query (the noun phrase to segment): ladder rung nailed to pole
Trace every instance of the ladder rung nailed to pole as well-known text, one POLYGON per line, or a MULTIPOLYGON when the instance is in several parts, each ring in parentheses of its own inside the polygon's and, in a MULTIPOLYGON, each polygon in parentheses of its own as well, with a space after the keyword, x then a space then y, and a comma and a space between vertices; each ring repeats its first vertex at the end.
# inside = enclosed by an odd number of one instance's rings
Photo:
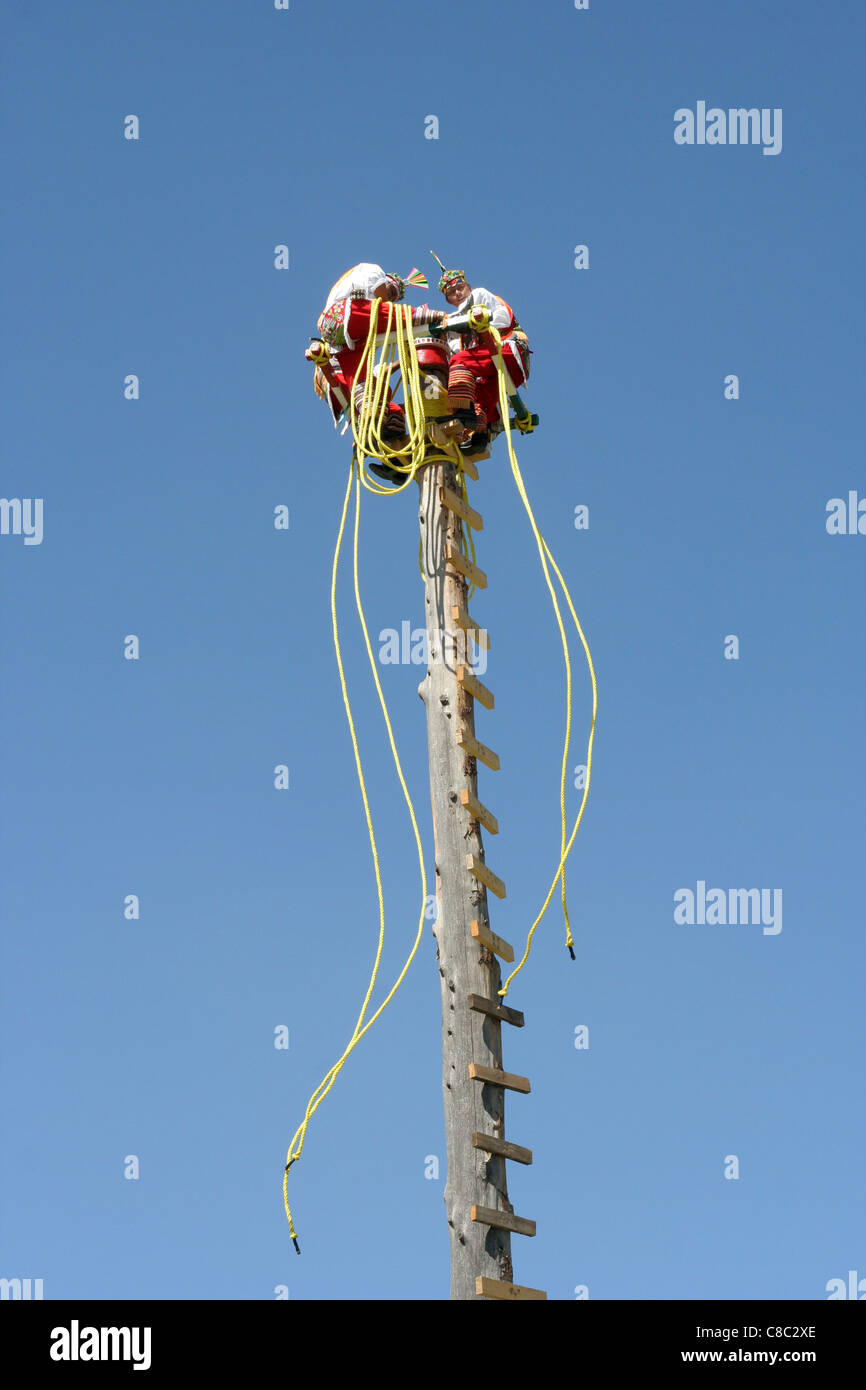
POLYGON ((459 747, 468 755, 476 758, 492 770, 500 770, 500 761, 498 755, 465 730, 457 730, 456 741, 459 747))
POLYGON ((493 1154, 527 1165, 532 1164, 533 1158, 531 1150, 497 1137, 476 1132, 472 1137, 473 1146, 478 1149, 493 1154))
POLYGON ((506 896, 506 887, 503 881, 496 876, 488 867, 473 854, 466 854, 466 866, 470 873, 496 896, 503 900, 506 896))
POLYGON ((522 1012, 510 1008, 498 999, 494 1000, 470 992, 467 996, 468 1005, 471 1010, 483 1013, 489 1016, 517 1027, 524 1027, 524 1016, 522 1012))
POLYGON ((470 616, 467 610, 461 606, 454 604, 451 609, 452 621, 460 628, 473 636, 478 646, 486 650, 490 650, 490 640, 487 630, 479 626, 470 616))
POLYGON ((487 578, 485 573, 471 562, 453 543, 446 543, 445 561, 450 564, 480 589, 487 588, 487 578))
POLYGON ((525 1094, 530 1093, 530 1082, 528 1078, 508 1073, 498 1069, 471 1062, 469 1066, 469 1078, 488 1084, 496 1085, 525 1094))
POLYGON ((485 1298, 508 1301, 532 1301, 547 1300, 546 1292, 536 1289, 509 1283, 482 1276, 476 1276, 476 1295, 485 1298))
POLYGON ((439 485, 439 498, 442 505, 459 516, 474 530, 479 531, 483 529, 483 519, 480 514, 465 502, 461 496, 446 485, 439 485))
POLYGON ((512 946, 506 941, 495 933, 487 926, 473 919, 470 924, 470 935, 482 945, 508 963, 514 962, 514 954, 512 946))
POLYGON ((499 826, 496 817, 465 787, 460 794, 461 804, 465 807, 471 818, 481 824, 492 834, 498 834, 499 826))
POLYGON ((492 710, 494 706, 494 695, 482 682, 478 680, 468 668, 462 665, 457 668, 456 680, 463 689, 488 710, 492 710))
POLYGON ((536 1233, 536 1225, 535 1221, 515 1216, 511 1213, 486 1207, 473 1205, 471 1209, 471 1220, 526 1236, 534 1237, 536 1233))

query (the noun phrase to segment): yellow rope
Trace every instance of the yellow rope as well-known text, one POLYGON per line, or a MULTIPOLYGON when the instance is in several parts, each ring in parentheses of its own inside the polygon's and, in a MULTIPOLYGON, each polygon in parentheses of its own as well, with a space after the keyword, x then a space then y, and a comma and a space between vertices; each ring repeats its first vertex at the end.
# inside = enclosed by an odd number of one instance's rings
MULTIPOLYGON (((374 300, 368 334, 356 374, 356 379, 367 369, 356 413, 349 407, 356 453, 361 467, 361 483, 367 490, 381 496, 398 496, 415 477, 425 461, 427 445, 423 390, 409 307, 387 304, 387 321, 384 330, 378 327, 379 300, 374 300), (404 410, 408 442, 397 449, 382 438, 381 432, 387 413, 389 378, 396 357, 404 390, 404 410), (384 485, 365 470, 366 458, 376 458, 388 464, 394 471, 406 473, 405 481, 398 486, 384 485), (381 338, 378 361, 374 362, 377 336, 381 338)), ((455 443, 448 447, 437 447, 437 452, 450 458, 457 468, 464 490, 462 456, 455 443)))
POLYGON ((371 310, 369 331, 355 379, 367 368, 357 412, 350 410, 355 449, 361 471, 361 481, 368 490, 378 495, 398 495, 409 485, 424 460, 426 424, 417 354, 411 329, 411 311, 401 306, 387 304, 387 320, 375 373, 374 363, 380 301, 374 300, 371 310), (381 437, 381 432, 387 413, 390 374, 396 353, 401 372, 405 398, 404 408, 408 442, 397 450, 381 437), (380 459, 394 469, 406 473, 405 481, 397 487, 384 486, 364 470, 367 457, 380 459))
POLYGON ((495 362, 498 374, 500 411, 504 427, 512 472, 535 538, 546 584, 550 593, 562 644, 566 673, 566 722, 560 780, 561 849, 558 868, 543 904, 529 931, 523 956, 513 971, 509 975, 498 995, 505 997, 512 981, 525 965, 529 955, 534 934, 550 903, 557 884, 561 879, 561 893, 566 929, 566 945, 572 950, 573 942, 566 900, 565 864, 580 825, 588 798, 597 707, 597 683, 590 651, 566 584, 549 548, 536 523, 512 442, 504 365, 501 353, 501 337, 496 329, 490 327, 489 332, 496 345, 495 362), (566 784, 572 717, 572 675, 567 636, 548 567, 548 559, 560 584, 586 656, 592 687, 592 713, 587 750, 587 775, 581 803, 571 835, 567 841, 566 784))
POLYGON ((423 849, 416 816, 397 750, 387 706, 381 686, 360 596, 358 558, 361 488, 361 465, 353 458, 341 516, 332 569, 331 592, 332 629, 342 694, 347 717, 374 865, 379 913, 379 934, 376 955, 367 991, 348 1045, 308 1101, 303 1121, 296 1131, 289 1146, 283 1177, 283 1198, 291 1237, 297 1248, 297 1236, 288 1200, 288 1174, 290 1166, 301 1157, 310 1120, 332 1087, 348 1056, 391 1001, 410 968, 421 942, 427 897, 427 885, 423 849), (355 726, 348 694, 340 645, 336 607, 336 584, 339 560, 353 478, 355 482, 356 501, 353 542, 353 572, 355 599, 367 653, 386 727, 391 750, 400 783, 409 812, 418 855, 421 884, 421 907, 415 940, 401 971, 384 1000, 368 1021, 364 1020, 377 977, 384 943, 385 913, 378 855, 355 726))

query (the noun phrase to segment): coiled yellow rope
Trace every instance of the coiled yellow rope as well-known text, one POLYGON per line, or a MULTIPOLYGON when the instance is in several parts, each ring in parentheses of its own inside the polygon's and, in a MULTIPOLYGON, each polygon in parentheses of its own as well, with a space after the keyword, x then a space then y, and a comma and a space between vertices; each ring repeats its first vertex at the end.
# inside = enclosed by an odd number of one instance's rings
POLYGON ((424 460, 426 427, 420 373, 408 309, 387 304, 388 315, 375 372, 374 361, 380 300, 374 300, 370 316, 370 327, 355 379, 366 369, 363 392, 356 412, 350 409, 355 451, 360 467, 363 486, 378 495, 398 495, 409 485, 424 460), (382 439, 381 431, 387 415, 390 376, 396 354, 404 385, 404 407, 408 443, 396 449, 382 439), (406 472, 405 481, 397 487, 384 486, 364 471, 367 457, 379 458, 397 471, 406 472))

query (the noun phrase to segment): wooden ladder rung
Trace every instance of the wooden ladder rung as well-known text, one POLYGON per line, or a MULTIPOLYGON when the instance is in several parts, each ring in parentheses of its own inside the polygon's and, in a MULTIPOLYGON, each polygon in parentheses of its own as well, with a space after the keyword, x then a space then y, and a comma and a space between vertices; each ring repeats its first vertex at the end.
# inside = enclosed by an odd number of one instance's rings
POLYGON ((439 485, 439 497, 442 505, 460 517, 473 529, 479 531, 483 529, 483 519, 480 514, 465 502, 461 496, 446 485, 439 485))
POLYGON ((459 747, 468 755, 476 758, 492 770, 500 770, 500 761, 498 755, 465 730, 457 730, 456 741, 459 747))
POLYGON ((530 1093, 530 1082, 528 1078, 508 1073, 501 1070, 470 1062, 468 1066, 470 1079, 478 1080, 485 1084, 490 1084, 499 1086, 525 1094, 530 1093))
POLYGON ((506 887, 503 881, 496 876, 486 865, 474 855, 470 853, 466 857, 466 866, 470 873, 496 896, 503 900, 506 896, 506 887))
POLYGON ((476 1296, 497 1300, 514 1301, 532 1301, 547 1300, 547 1293, 540 1290, 496 1280, 483 1276, 476 1276, 476 1296))
POLYGON ((470 935, 482 945, 508 963, 513 962, 514 958, 514 952, 512 946, 506 941, 495 933, 487 926, 473 919, 470 924, 470 935))
POLYGON ((457 669, 457 681, 467 693, 489 710, 494 709, 494 695, 482 682, 477 679, 468 667, 460 665, 457 669))
POLYGON ((479 476, 477 468, 474 463, 464 455, 461 458, 462 471, 470 478, 475 481, 478 481, 479 476))
POLYGON ((472 1143, 475 1148, 527 1165, 532 1164, 533 1158, 531 1150, 497 1137, 476 1132, 472 1136, 472 1143))
POLYGON ((519 1217, 511 1213, 481 1206, 471 1205, 471 1217, 472 1221, 481 1223, 520 1234, 532 1237, 536 1235, 536 1225, 535 1221, 519 1217))
POLYGON ((490 650, 490 642, 489 635, 486 629, 480 627, 470 616, 467 610, 461 606, 454 604, 451 610, 452 621, 460 628, 473 636, 478 646, 486 650, 490 650))
POLYGON ((523 1027, 525 1022, 523 1013, 507 1006, 499 999, 490 999, 470 992, 467 997, 468 1005, 471 1010, 483 1013, 502 1022, 506 1022, 516 1027, 523 1027))
POLYGON ((492 834, 498 834, 499 830, 498 820, 468 789, 464 788, 460 793, 461 804, 465 807, 471 818, 481 824, 492 834))
POLYGON ((485 573, 471 562, 453 543, 446 543, 446 551, 445 556, 446 562, 450 564, 480 589, 487 588, 487 578, 485 573))

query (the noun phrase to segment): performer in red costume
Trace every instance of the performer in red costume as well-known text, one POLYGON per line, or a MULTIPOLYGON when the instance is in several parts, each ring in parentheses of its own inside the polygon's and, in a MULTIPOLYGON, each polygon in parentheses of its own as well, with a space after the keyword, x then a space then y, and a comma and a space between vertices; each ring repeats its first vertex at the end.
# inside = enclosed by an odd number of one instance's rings
MULTIPOLYGON (((318 320, 320 334, 329 351, 328 364, 320 363, 316 376, 316 393, 326 396, 336 421, 353 396, 357 404, 362 393, 368 365, 358 371, 370 328, 374 299, 381 300, 377 312, 377 332, 384 332, 388 325, 389 311, 388 304, 402 300, 407 283, 426 285, 426 279, 414 269, 406 279, 385 271, 376 263, 360 263, 340 277, 329 293, 324 309, 318 320)), ((405 435, 404 408, 389 397, 387 417, 382 430, 383 437, 394 443, 405 435)), ((446 315, 425 305, 410 308, 412 324, 441 324, 446 315)))
MULTIPOLYGON (((498 373, 493 358, 493 344, 487 335, 463 332, 450 359, 448 385, 449 405, 455 419, 475 432, 470 446, 475 450, 488 444, 490 431, 500 425, 498 373)), ((490 315, 490 323, 501 335, 503 364, 516 389, 528 381, 530 366, 529 340, 517 321, 513 311, 504 299, 483 288, 474 288, 467 280, 463 270, 443 268, 438 287, 457 314, 464 315, 475 305, 485 306, 490 315)))

